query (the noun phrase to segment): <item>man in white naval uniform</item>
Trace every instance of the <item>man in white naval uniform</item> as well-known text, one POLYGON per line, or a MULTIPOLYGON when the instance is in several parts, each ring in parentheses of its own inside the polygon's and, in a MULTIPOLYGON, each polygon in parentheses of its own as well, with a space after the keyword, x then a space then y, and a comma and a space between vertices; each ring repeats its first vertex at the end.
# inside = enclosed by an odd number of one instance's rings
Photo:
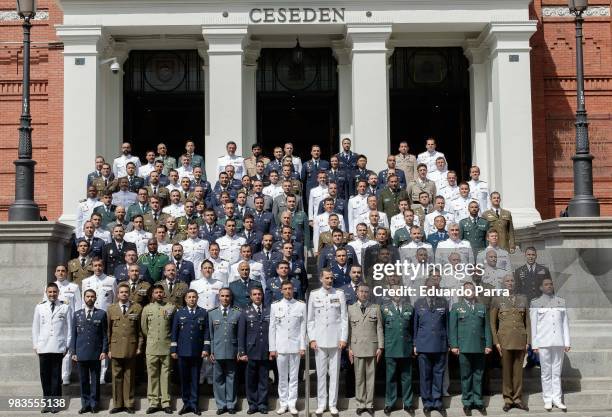
POLYGON ((249 278, 260 282, 263 290, 265 291, 266 287, 266 278, 264 275, 263 264, 252 259, 252 247, 248 244, 243 244, 240 249, 240 259, 229 267, 228 284, 241 278, 239 271, 239 265, 243 262, 247 262, 250 267, 250 271, 249 278))
POLYGON ((369 239, 367 236, 368 229, 367 225, 363 223, 359 223, 356 227, 356 235, 354 240, 349 242, 348 245, 352 247, 356 253, 358 264, 362 266, 362 256, 365 250, 369 247, 377 244, 376 240, 369 239))
POLYGON ((179 190, 172 190, 170 193, 170 204, 162 209, 162 213, 165 213, 175 218, 177 218, 185 215, 185 211, 183 203, 181 203, 181 198, 179 190))
POLYGON ((138 214, 133 217, 133 230, 125 234, 124 239, 125 241, 135 243, 137 250, 139 256, 148 252, 148 241, 153 237, 151 233, 144 230, 144 223, 142 214, 138 214))
POLYGON ((348 335, 348 323, 346 301, 344 293, 341 289, 333 288, 333 273, 328 269, 322 269, 320 273, 321 287, 311 292, 308 304, 308 311, 307 332, 310 346, 315 352, 317 379, 317 407, 315 414, 320 415, 325 411, 328 399, 327 377, 329 374, 329 410, 332 415, 338 415, 337 402, 340 365, 340 352, 346 347, 348 335))
POLYGON ((448 230, 449 238, 438 243, 435 253, 435 263, 447 264, 448 258, 451 252, 455 252, 461 254, 461 262, 465 264, 466 263, 474 264, 474 256, 470 241, 460 239, 460 228, 458 223, 451 222, 448 226, 448 230))
POLYGON ((237 262, 239 258, 242 245, 246 244, 246 239, 236 235, 236 221, 233 219, 228 219, 225 224, 225 228, 226 234, 215 241, 219 244, 220 256, 231 264, 237 262))
MULTIPOLYGON (((378 227, 389 229, 389 221, 388 217, 386 213, 378 210, 377 203, 377 197, 374 195, 369 195, 367 198, 367 210, 357 219, 356 224, 363 222, 370 225, 370 214, 373 212, 378 212, 378 227)), ((355 230, 350 230, 349 233, 355 233, 355 230)))
MULTIPOLYGON (((94 306, 106 312, 108 308, 114 301, 117 291, 117 286, 116 279, 112 276, 107 276, 104 272, 104 264, 102 260, 98 258, 94 258, 91 263, 94 273, 91 277, 87 278, 82 281, 81 296, 84 301, 84 295, 85 291, 89 289, 93 290, 96 294, 96 300, 94 306)), ((105 382, 104 378, 108 367, 108 359, 101 360, 100 384, 104 384, 105 382)), ((83 301, 79 308, 85 309, 86 307, 85 302, 83 301)))
POLYGON ((218 242, 212 242, 209 247, 209 251, 210 257, 208 258, 213 264, 214 270, 212 276, 216 279, 222 282, 224 287, 228 286, 229 270, 230 265, 228 261, 220 257, 220 248, 218 242))
MULTIPOLYGON (((209 311, 215 308, 219 305, 219 290, 224 287, 223 282, 213 277, 214 267, 212 260, 204 260, 201 265, 200 272, 197 279, 191 281, 190 285, 190 289, 197 291, 198 295, 197 303, 199 307, 203 308, 209 311)), ((212 385, 213 381, 213 369, 212 364, 208 361, 203 361, 199 378, 200 385, 206 380, 208 384, 212 385)))
POLYGON ((444 197, 440 196, 435 196, 434 208, 435 210, 425 216, 424 229, 425 235, 428 236, 432 233, 438 232, 434 224, 434 221, 437 216, 443 216, 446 221, 447 228, 448 230, 448 225, 455 222, 454 214, 445 210, 446 203, 444 197))
POLYGON ((289 410, 291 414, 297 415, 296 403, 298 396, 298 379, 300 358, 304 355, 306 347, 306 304, 293 298, 294 290, 292 282, 288 280, 282 283, 281 290, 284 298, 271 304, 270 313, 269 342, 270 359, 277 359, 277 365, 279 378, 278 382, 279 406, 277 414, 282 414, 289 410))
POLYGON ((451 211, 452 206, 452 202, 455 198, 459 197, 459 188, 457 184, 457 175, 455 171, 449 169, 446 179, 445 183, 443 187, 437 191, 437 194, 443 196, 445 199, 445 211, 451 211))
POLYGON ((410 204, 408 199, 400 199, 398 203, 399 213, 392 216, 389 220, 390 237, 393 237, 396 231, 401 228, 405 226, 404 211, 410 208, 410 204))
MULTIPOLYGON (((68 281, 67 276, 67 267, 61 264, 56 266, 55 272, 56 284, 60 293, 57 296, 57 301, 64 304, 68 305, 72 313, 81 308, 82 303, 80 290, 79 286, 75 283, 68 281)), ((61 371, 62 383, 67 386, 70 382, 70 377, 72 369, 72 361, 69 353, 66 353, 62 361, 62 369, 61 371)), ((45 292, 43 299, 48 302, 47 292, 45 292)))
MULTIPOLYGON (((476 201, 471 197, 469 185, 465 182, 461 182, 459 186, 459 196, 451 201, 451 208, 450 212, 453 213, 456 222, 459 222, 464 219, 470 217, 469 208, 469 203, 472 201, 476 201)), ((479 215, 481 214, 479 211, 479 215)))
POLYGON ((427 178, 434 182, 436 186, 436 190, 439 190, 446 185, 448 172, 447 162, 444 157, 437 157, 435 163, 436 161, 436 168, 433 172, 428 172, 427 178))
POLYGON ((470 188, 470 193, 473 199, 479 202, 480 214, 490 208, 489 192, 489 188, 488 183, 479 179, 480 175, 480 168, 477 166, 472 166, 470 169, 470 181, 468 181, 470 188))
POLYGON ((367 203, 367 198, 368 196, 366 192, 367 186, 367 181, 363 180, 360 180, 357 185, 357 194, 349 199, 348 203, 347 212, 349 231, 354 232, 356 228, 359 218, 365 213, 369 211, 367 203))
POLYGON ((122 155, 114 159, 113 163, 112 170, 116 178, 126 177, 127 175, 126 166, 128 162, 134 163, 136 170, 141 166, 141 162, 139 158, 131 155, 131 144, 127 142, 123 142, 121 147, 122 155))
MULTIPOLYGON (((329 196, 327 181, 327 172, 319 172, 317 175, 318 186, 311 188, 308 198, 308 220, 314 223, 315 219, 317 215, 320 202, 325 198, 329 196)), ((314 246, 315 250, 317 249, 316 243, 314 246)))
POLYGON ((235 154, 237 147, 236 143, 232 141, 228 141, 226 145, 227 154, 222 156, 217 159, 217 173, 225 172, 225 165, 232 165, 235 169, 234 175, 234 179, 241 180, 242 176, 246 174, 246 168, 244 164, 244 158, 241 156, 235 154))
POLYGON ((531 342, 534 352, 539 353, 540 361, 542 389, 544 407, 548 412, 554 406, 562 410, 567 408, 562 401, 561 376, 564 354, 570 351, 570 344, 569 323, 565 299, 555 296, 552 278, 547 277, 543 279, 541 286, 542 296, 531 301, 530 309, 531 331, 531 342))
POLYGON ((87 190, 87 198, 80 201, 77 210, 75 226, 75 234, 77 238, 83 237, 83 229, 84 223, 90 219, 96 207, 103 205, 98 199, 96 186, 89 186, 87 190))
POLYGON ((202 263, 209 255, 209 244, 208 240, 198 238, 199 226, 195 223, 190 223, 187 228, 187 239, 180 242, 183 247, 184 255, 183 253, 183 258, 193 263, 195 271, 199 271, 202 263))
POLYGON ((428 138, 426 141, 426 151, 418 155, 417 160, 418 164, 422 163, 426 165, 428 169, 428 173, 434 172, 436 169, 436 160, 440 157, 445 158, 445 155, 443 153, 436 151, 437 144, 435 138, 428 138))
MULTIPOLYGON (((45 292, 47 300, 42 302, 35 307, 32 325, 32 334, 33 348, 39 359, 41 384, 44 397, 58 397, 62 395, 61 383, 62 361, 69 348, 70 342, 73 313, 69 305, 58 300, 59 290, 56 283, 48 283, 45 292)), ((51 411, 55 413, 57 409, 45 407, 42 411, 47 412, 51 411)))

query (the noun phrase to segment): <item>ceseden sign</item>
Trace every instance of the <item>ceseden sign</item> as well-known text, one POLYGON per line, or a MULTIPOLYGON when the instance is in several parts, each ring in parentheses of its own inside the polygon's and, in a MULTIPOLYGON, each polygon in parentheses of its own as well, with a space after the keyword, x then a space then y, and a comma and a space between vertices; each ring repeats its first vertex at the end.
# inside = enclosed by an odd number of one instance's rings
POLYGON ((345 8, 306 8, 252 8, 249 13, 249 18, 252 23, 310 23, 312 22, 321 23, 330 22, 328 23, 344 22, 345 8))

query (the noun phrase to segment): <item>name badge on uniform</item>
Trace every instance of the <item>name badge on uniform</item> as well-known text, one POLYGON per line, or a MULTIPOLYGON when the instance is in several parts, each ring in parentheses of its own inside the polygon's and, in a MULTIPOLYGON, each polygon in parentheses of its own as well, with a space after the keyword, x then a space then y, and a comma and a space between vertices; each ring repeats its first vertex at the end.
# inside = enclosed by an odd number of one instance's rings
POLYGON ((334 297, 336 298, 330 298, 330 303, 337 304, 339 304, 340 301, 338 297, 334 297))

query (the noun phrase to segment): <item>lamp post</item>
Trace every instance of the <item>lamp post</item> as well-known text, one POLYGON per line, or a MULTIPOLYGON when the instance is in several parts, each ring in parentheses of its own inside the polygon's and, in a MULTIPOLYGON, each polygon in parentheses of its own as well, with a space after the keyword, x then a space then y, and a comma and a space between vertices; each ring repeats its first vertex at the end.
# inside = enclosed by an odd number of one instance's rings
POLYGON ((34 201, 34 167, 36 163, 32 158, 32 150, 30 104, 30 37, 31 21, 36 13, 36 0, 17 0, 17 12, 23 20, 23 74, 22 97, 22 113, 20 119, 18 153, 18 159, 14 161, 16 169, 15 186, 15 201, 10 205, 8 213, 9 221, 40 221, 40 213, 38 205, 34 201))
POLYGON ((583 59, 582 38, 583 14, 588 6, 588 0, 569 0, 568 4, 571 13, 575 16, 576 32, 576 81, 577 89, 576 132, 576 153, 572 158, 573 162, 574 184, 574 195, 568 206, 568 216, 573 217, 598 217, 600 213, 599 203, 593 194, 593 182, 592 163, 593 157, 590 153, 589 146, 587 114, 585 106, 583 59))

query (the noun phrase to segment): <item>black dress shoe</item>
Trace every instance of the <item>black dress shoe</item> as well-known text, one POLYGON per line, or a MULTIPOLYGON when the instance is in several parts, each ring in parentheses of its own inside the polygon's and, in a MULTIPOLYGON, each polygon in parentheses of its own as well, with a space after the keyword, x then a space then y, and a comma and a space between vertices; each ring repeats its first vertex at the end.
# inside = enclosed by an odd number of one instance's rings
POLYGON ((268 410, 266 409, 261 409, 260 408, 259 413, 264 414, 268 414, 268 410))
POLYGON ((91 413, 96 414, 99 412, 99 407, 97 406, 93 406, 95 407, 91 407, 91 413))
POLYGON ((529 411, 529 407, 526 405, 522 403, 515 403, 514 406, 516 408, 525 411, 529 411))
POLYGON ((180 415, 182 415, 188 413, 190 410, 190 408, 185 406, 183 406, 178 413, 180 415))
POLYGON ((486 412, 486 408, 483 404, 483 406, 476 406, 475 409, 479 411, 481 414, 486 415, 487 411, 486 412))
POLYGON ((504 412, 508 412, 512 407, 512 405, 510 404, 505 404, 502 409, 504 412))
POLYGON ((471 416, 472 414, 471 407, 468 406, 464 406, 463 409, 465 415, 467 416, 471 416))
POLYGON ((372 416, 374 416, 374 408, 367 408, 366 411, 372 416))
POLYGON ((129 408, 129 407, 124 410, 129 414, 135 414, 135 409, 133 408, 129 408))
POLYGON ((407 413, 411 414, 415 413, 415 408, 412 406, 406 406, 405 404, 403 408, 407 413))
POLYGON ((232 408, 233 409, 228 409, 229 414, 236 414, 236 410, 232 408))
POLYGON ((60 409, 56 407, 52 407, 51 409, 51 413, 54 414, 59 413, 60 409))
POLYGON ((166 414, 173 414, 173 411, 171 407, 167 406, 168 407, 164 407, 163 410, 166 414))
POLYGON ((196 415, 200 416, 202 414, 201 411, 196 409, 196 410, 191 411, 196 415))
POLYGON ((359 415, 361 415, 363 413, 364 409, 362 408, 357 408, 356 410, 356 414, 359 415))
POLYGON ((423 412, 425 413, 429 413, 431 412, 433 408, 431 407, 426 406, 426 407, 423 408, 423 412))
POLYGON ((52 410, 48 407, 43 407, 45 408, 41 409, 41 413, 50 413, 51 411, 52 410))
POLYGON ((228 410, 225 408, 221 408, 223 409, 217 409, 216 414, 219 415, 223 414, 228 410))
POLYGON ((83 414, 91 411, 91 408, 88 406, 84 407, 82 407, 78 412, 78 414, 83 414))
POLYGON ((385 406, 383 411, 386 416, 390 415, 393 410, 394 409, 390 406, 385 406))
POLYGON ((109 412, 109 414, 113 414, 118 413, 124 411, 124 408, 122 407, 114 407, 116 408, 112 408, 109 412))
POLYGON ((248 416, 249 415, 253 414, 257 412, 257 409, 251 408, 250 407, 247 411, 248 416))
POLYGON ((152 414, 157 412, 161 410, 161 407, 157 406, 158 407, 150 407, 146 410, 146 414, 152 414))

